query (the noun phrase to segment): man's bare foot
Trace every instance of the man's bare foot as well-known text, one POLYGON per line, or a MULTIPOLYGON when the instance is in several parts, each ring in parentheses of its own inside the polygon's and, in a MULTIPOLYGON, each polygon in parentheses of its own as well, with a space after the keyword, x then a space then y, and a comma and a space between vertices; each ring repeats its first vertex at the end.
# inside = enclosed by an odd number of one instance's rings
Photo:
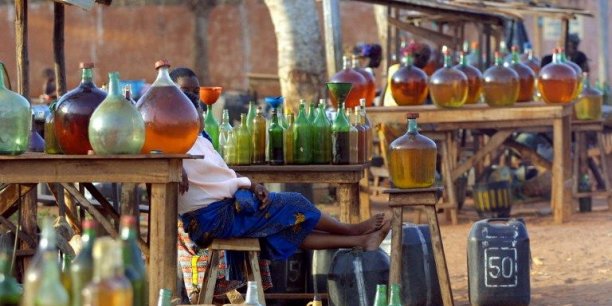
POLYGON ((373 251, 377 250, 382 242, 385 238, 389 232, 391 228, 391 224, 390 220, 384 220, 382 227, 378 230, 374 232, 367 235, 365 240, 364 247, 364 251, 373 251))
POLYGON ((385 221, 385 213, 378 213, 367 220, 357 224, 352 225, 353 230, 351 232, 352 235, 364 235, 372 233, 380 229, 383 225, 385 221))

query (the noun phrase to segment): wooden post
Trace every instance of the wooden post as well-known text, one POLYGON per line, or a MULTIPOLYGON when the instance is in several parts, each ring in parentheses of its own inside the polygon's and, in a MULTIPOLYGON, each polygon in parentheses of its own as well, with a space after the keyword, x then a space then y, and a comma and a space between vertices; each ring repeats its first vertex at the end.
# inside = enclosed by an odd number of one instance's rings
POLYGON ((58 98, 62 96, 66 91, 66 74, 65 67, 64 44, 64 35, 65 13, 64 4, 56 2, 54 2, 54 17, 53 40, 54 62, 56 85, 56 93, 58 98))
POLYGON ((15 20, 16 42, 17 70, 17 91, 29 101, 30 100, 29 87, 29 64, 28 51, 27 7, 27 0, 15 0, 15 20))
POLYGON ((340 5, 339 0, 323 0, 324 29, 325 37, 325 42, 326 58, 328 78, 331 78, 335 73, 341 69, 342 55, 342 39, 341 32, 340 9, 340 5))
POLYGON ((532 48, 535 54, 542 54, 542 19, 539 15, 535 15, 534 18, 534 39, 532 48))
POLYGON ((569 20, 567 17, 563 17, 565 18, 562 18, 561 27, 561 34, 559 42, 558 41, 559 46, 564 48, 564 50, 567 50, 567 46, 569 30, 569 20))
POLYGON ((604 85, 608 84, 609 74, 609 62, 608 57, 609 53, 608 42, 609 44, 608 35, 609 35, 608 28, 608 15, 609 9, 608 4, 608 0, 599 0, 599 16, 598 21, 599 25, 598 32, 598 50, 599 48, 598 57, 598 78, 600 82, 604 85))
MULTIPOLYGON (((36 185, 22 198, 21 208, 20 206, 21 212, 19 223, 21 231, 28 235, 30 237, 38 237, 37 234, 37 190, 36 185)), ((23 259, 22 266, 19 272, 25 272, 30 262, 29 258, 23 259)), ((21 240, 19 248, 21 250, 28 249, 31 247, 25 240, 21 240)), ((38 239, 34 238, 36 244, 38 243, 38 239)))

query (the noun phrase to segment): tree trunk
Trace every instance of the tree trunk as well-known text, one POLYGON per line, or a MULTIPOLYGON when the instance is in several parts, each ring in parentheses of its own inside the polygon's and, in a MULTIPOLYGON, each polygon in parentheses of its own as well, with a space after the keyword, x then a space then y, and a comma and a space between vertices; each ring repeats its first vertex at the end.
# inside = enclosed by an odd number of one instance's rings
POLYGON ((285 98, 286 106, 296 112, 299 99, 303 98, 309 101, 317 101, 323 89, 325 68, 319 20, 314 0, 301 1, 289 0, 264 0, 270 12, 271 18, 274 25, 277 40, 278 62, 278 72, 282 94, 285 98))
POLYGON ((382 52, 383 56, 382 57, 381 66, 384 72, 383 74, 386 75, 387 66, 388 38, 388 30, 389 26, 388 17, 388 7, 383 5, 373 5, 375 19, 377 26, 377 32, 379 40, 379 44, 381 45, 383 51, 382 52))
POLYGON ((193 55, 194 71, 199 78, 201 86, 210 86, 211 82, 209 69, 208 48, 208 33, 209 15, 213 8, 216 4, 215 1, 201 1, 194 0, 189 4, 194 13, 194 30, 193 55))

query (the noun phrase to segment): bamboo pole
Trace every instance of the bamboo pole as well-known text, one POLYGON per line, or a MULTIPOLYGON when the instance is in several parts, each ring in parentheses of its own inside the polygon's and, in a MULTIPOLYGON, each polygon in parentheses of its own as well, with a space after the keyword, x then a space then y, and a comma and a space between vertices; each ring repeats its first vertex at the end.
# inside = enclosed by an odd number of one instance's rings
POLYGON ((28 31, 27 26, 27 0, 15 0, 15 20, 16 42, 17 70, 17 91, 29 101, 30 96, 29 93, 29 67, 27 31, 28 31))
POLYGON ((63 3, 54 2, 54 18, 53 39, 54 61, 54 65, 56 84, 56 92, 59 99, 66 91, 66 75, 65 66, 64 43, 65 8, 63 3))

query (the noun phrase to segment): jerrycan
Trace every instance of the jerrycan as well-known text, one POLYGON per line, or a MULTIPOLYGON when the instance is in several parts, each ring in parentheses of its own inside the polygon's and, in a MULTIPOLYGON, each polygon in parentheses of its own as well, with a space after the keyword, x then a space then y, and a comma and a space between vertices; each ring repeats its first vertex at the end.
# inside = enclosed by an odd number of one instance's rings
POLYGON ((530 252, 529 239, 524 221, 516 218, 495 218, 481 220, 474 223, 469 234, 468 243, 468 276, 469 298, 472 306, 517 306, 530 305, 530 252))

